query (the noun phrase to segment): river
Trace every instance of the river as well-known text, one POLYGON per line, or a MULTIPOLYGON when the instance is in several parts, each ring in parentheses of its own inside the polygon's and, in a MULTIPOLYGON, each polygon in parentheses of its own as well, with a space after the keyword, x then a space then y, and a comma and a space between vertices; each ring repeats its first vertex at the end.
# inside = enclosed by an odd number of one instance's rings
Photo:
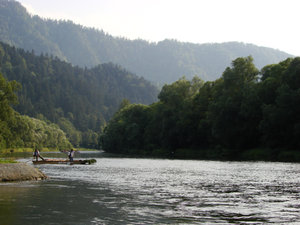
POLYGON ((146 159, 105 157, 101 154, 87 154, 80 157, 97 158, 97 163, 93 165, 39 165, 38 168, 49 176, 50 180, 29 182, 0 184, 0 224, 7 225, 64 224, 76 225, 99 224, 273 224, 300 224, 300 164, 294 163, 250 162, 234 162, 179 160, 146 159))

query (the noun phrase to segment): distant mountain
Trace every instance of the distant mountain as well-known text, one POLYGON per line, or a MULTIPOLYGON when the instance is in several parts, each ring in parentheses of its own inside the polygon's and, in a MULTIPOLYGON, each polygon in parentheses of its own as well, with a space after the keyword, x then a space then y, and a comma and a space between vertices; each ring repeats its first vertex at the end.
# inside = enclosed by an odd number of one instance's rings
POLYGON ((33 48, 36 53, 48 53, 61 59, 69 62, 75 65, 92 67, 100 63, 113 62, 147 79, 159 84, 173 82, 184 75, 188 78, 198 75, 205 80, 214 80, 220 77, 225 68, 229 65, 234 58, 252 55, 254 59, 255 65, 259 68, 268 64, 276 63, 292 55, 274 49, 236 42, 232 42, 219 44, 198 44, 184 43, 173 40, 166 40, 156 43, 151 43, 141 40, 135 40, 133 41, 122 38, 113 37, 102 31, 77 25, 70 21, 59 21, 43 19, 37 16, 31 16, 21 4, 12 0, 0 0, 0 40, 15 46, 31 51, 33 48))
POLYGON ((126 99, 133 103, 137 103, 150 104, 157 100, 158 89, 148 81, 129 72, 111 63, 99 65, 90 69, 73 66, 69 63, 45 55, 37 56, 32 52, 24 51, 0 42, 0 73, 9 80, 15 80, 22 84, 22 89, 18 94, 19 104, 14 108, 20 113, 55 123, 59 125, 67 134, 73 145, 83 145, 87 147, 96 147, 97 136, 106 123, 120 106, 121 102, 126 99))

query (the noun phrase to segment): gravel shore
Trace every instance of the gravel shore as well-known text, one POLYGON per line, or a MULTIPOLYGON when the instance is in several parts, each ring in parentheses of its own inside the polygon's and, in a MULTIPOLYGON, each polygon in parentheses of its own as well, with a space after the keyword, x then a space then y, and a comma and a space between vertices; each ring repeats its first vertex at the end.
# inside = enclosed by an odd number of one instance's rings
POLYGON ((0 182, 13 181, 17 181, 36 180, 42 180, 47 178, 47 176, 34 167, 29 165, 25 163, 3 163, 5 164, 0 164, 0 182))

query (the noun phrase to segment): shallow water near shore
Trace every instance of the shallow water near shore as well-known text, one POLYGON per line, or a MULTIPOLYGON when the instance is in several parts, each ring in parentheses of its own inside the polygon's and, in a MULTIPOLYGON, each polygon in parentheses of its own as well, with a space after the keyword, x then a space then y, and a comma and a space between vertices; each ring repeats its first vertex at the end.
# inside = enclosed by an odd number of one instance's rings
POLYGON ((51 178, 46 181, 0 184, 0 218, 1 224, 141 224, 268 224, 300 224, 300 164, 292 163, 202 161, 184 160, 139 159, 131 158, 107 158, 103 154, 85 153, 79 157, 96 158, 98 163, 91 165, 41 165, 37 167, 51 178))

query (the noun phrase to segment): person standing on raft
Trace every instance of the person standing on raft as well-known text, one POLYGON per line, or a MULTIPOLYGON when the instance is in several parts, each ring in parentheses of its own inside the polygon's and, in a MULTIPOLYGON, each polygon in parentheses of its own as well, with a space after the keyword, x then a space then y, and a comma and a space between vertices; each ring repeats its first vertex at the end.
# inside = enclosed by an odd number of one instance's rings
POLYGON ((73 160, 75 152, 72 148, 69 153, 68 154, 68 155, 70 162, 73 162, 73 160))
POLYGON ((43 161, 45 160, 40 154, 39 150, 36 148, 35 149, 33 154, 33 158, 34 156, 37 162, 38 160, 39 156, 43 161))

